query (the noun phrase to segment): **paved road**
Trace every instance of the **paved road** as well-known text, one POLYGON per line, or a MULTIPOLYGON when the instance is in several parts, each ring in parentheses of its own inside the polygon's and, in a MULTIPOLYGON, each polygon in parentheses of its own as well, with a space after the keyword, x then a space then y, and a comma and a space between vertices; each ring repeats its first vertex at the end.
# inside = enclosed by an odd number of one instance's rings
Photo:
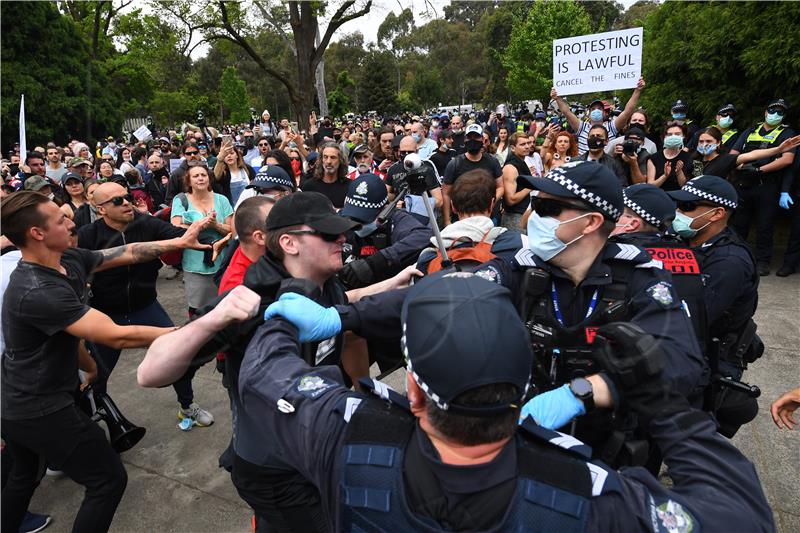
MULTIPOLYGON (((147 428, 147 435, 137 446, 122 456, 130 479, 128 487, 111 528, 111 532, 208 533, 234 532, 243 533, 249 530, 250 511, 237 495, 226 472, 218 468, 218 455, 227 445, 231 428, 227 397, 212 366, 201 368, 194 381, 195 395, 198 402, 216 416, 216 423, 208 428, 198 428, 184 434, 176 428, 177 403, 172 389, 145 390, 136 386, 135 371, 144 351, 132 350, 124 354, 113 375, 109 389, 124 414, 133 422, 147 428)), ((797 497, 800 493, 800 432, 779 431, 772 423, 768 413, 769 403, 785 390, 800 385, 800 274, 788 278, 764 277, 761 290, 758 323, 767 348, 765 356, 746 373, 746 378, 760 386, 763 392, 759 402, 761 410, 756 420, 738 433, 734 442, 755 464, 774 512, 779 531, 789 533, 800 532, 800 507, 797 497)), ((47 529, 53 533, 69 531, 83 493, 80 487, 68 479, 44 478, 34 498, 31 510, 53 514, 55 522, 47 529)), ((184 320, 184 296, 181 282, 161 279, 159 289, 161 299, 176 322, 184 320)), ((401 387, 399 376, 393 374, 389 381, 394 387, 401 387)))

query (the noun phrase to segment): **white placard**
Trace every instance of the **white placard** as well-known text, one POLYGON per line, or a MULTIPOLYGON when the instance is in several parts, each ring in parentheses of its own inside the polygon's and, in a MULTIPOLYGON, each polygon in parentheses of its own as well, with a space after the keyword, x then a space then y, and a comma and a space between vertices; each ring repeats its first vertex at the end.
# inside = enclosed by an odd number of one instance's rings
POLYGON ((174 173, 184 160, 180 158, 171 158, 169 161, 170 169, 170 173, 174 173))
POLYGON ((553 40, 553 77, 554 85, 560 96, 608 91, 616 89, 635 88, 641 75, 643 27, 553 40))
POLYGON ((139 141, 146 141, 152 138, 152 132, 148 129, 146 125, 143 125, 137 129, 133 134, 139 141))

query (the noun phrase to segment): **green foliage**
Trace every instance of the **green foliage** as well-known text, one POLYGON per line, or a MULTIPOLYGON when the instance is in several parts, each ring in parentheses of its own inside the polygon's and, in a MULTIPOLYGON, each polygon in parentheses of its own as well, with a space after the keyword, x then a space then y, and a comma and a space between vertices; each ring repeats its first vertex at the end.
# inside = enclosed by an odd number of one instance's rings
POLYGON ((334 116, 341 116, 350 111, 351 107, 350 89, 356 84, 350 77, 346 70, 339 73, 335 89, 329 93, 327 98, 330 111, 334 116))
POLYGON ((449 5, 444 7, 444 18, 449 22, 466 24, 469 28, 475 28, 484 14, 492 12, 501 2, 497 0, 452 0, 449 5))
POLYGON ((438 69, 434 67, 420 69, 413 78, 409 86, 409 95, 417 109, 427 109, 438 105, 443 100, 444 86, 443 88, 442 76, 438 69))
POLYGON ((89 46, 71 19, 60 14, 54 4, 42 2, 25 3, 19 2, 3 2, 1 7, 2 85, 2 143, 5 148, 17 139, 20 95, 25 93, 27 138, 29 147, 53 139, 63 143, 70 137, 85 138, 88 120, 93 120, 97 132, 116 132, 122 120, 115 88, 111 85, 105 66, 92 62, 89 46), (86 79, 91 75, 96 90, 89 99, 85 90, 86 79))
POLYGON ((363 57, 361 78, 359 86, 359 102, 360 110, 364 112, 384 110, 393 113, 397 108, 397 97, 396 88, 393 82, 396 78, 395 61, 391 53, 372 50, 363 57))
POLYGON ((589 16, 592 33, 598 33, 612 30, 615 24, 622 14, 623 6, 618 2, 611 0, 588 0, 580 3, 589 16))
POLYGON ((397 16, 391 11, 380 25, 378 30, 377 37, 378 45, 383 46, 391 45, 396 54, 408 51, 404 49, 408 46, 407 40, 404 44, 403 39, 397 40, 401 37, 410 33, 414 26, 414 18, 411 8, 406 8, 397 16))
MULTIPOLYGON (((730 101, 741 111, 737 121, 744 126, 763 118, 763 110, 769 100, 777 96, 793 99, 800 93, 800 37, 796 24, 800 17, 800 4, 791 2, 684 3, 680 2, 667 2, 647 18, 644 37, 644 69, 648 84, 641 100, 657 123, 667 119, 671 102, 679 98, 688 102, 691 118, 710 120, 722 104, 730 101)), ((796 107, 787 117, 790 122, 798 117, 796 107)))
POLYGON ((580 4, 572 0, 560 2, 550 2, 538 0, 532 3, 526 20, 515 23, 507 49, 503 57, 503 64, 508 70, 507 83, 512 92, 521 99, 541 97, 548 94, 552 83, 552 40, 591 33, 591 26, 589 16, 580 4))
POLYGON ((222 102, 228 114, 230 122, 238 123, 247 122, 250 117, 246 84, 238 75, 236 67, 232 66, 228 66, 223 72, 220 81, 220 93, 222 102))

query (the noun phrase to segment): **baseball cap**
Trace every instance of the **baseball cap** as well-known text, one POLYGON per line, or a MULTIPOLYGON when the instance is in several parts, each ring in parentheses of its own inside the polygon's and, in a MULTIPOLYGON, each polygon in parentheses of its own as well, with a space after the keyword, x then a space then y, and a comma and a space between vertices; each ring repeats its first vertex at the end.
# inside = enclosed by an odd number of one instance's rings
POLYGON ((624 138, 627 139, 631 136, 636 136, 641 139, 645 139, 646 135, 643 129, 637 126, 631 126, 626 132, 624 138))
POLYGON ((536 111, 534 115, 534 118, 537 119, 546 119, 546 116, 545 112, 541 111, 536 111))
POLYGON ((86 165, 91 166, 91 163, 86 159, 82 157, 74 157, 69 160, 68 167, 76 167, 82 165, 86 165))
POLYGON ((578 198, 592 206, 606 218, 617 221, 624 210, 622 188, 616 175, 605 166, 595 162, 587 161, 578 161, 566 163, 553 169, 545 177, 520 176, 531 184, 533 189, 557 196, 578 198))
POLYGON ((735 209, 738 203, 738 195, 733 185, 729 182, 721 177, 709 175, 702 175, 688 181, 680 190, 666 192, 670 197, 677 201, 705 201, 725 207, 735 209))
POLYGON ((411 287, 403 304, 401 314, 402 346, 409 370, 426 394, 441 410, 472 416, 494 416, 519 406, 528 388, 533 360, 528 334, 511 300, 511 293, 504 287, 475 275, 463 272, 441 272, 424 278, 411 287), (513 384, 518 388, 519 396, 516 403, 493 404, 482 406, 464 406, 454 401, 463 393, 482 386, 503 383, 513 384))
POLYGON ((114 141, 114 137, 112 136, 108 136, 107 139, 107 141, 114 141))
POLYGON ((386 187, 382 179, 373 173, 364 173, 355 178, 349 185, 343 207, 338 214, 342 216, 352 218, 362 223, 369 223, 375 220, 381 208, 388 204, 388 195, 386 187))
POLYGON ((788 106, 783 98, 778 98, 778 99, 772 100, 767 107, 781 107, 785 110, 784 111, 788 110, 788 106))
POLYGON ((170 139, 168 137, 164 136, 162 137, 160 137, 159 140, 160 142, 169 143, 170 143, 170 139))
POLYGON ((604 108, 605 108, 606 104, 606 102, 601 99, 596 99, 589 103, 589 105, 587 106, 587 110, 588 109, 597 104, 598 104, 604 108))
POLYGON ((38 175, 34 175, 27 178, 24 183, 24 190, 38 191, 46 186, 50 186, 50 183, 46 179, 38 175))
POLYGON ((80 183, 84 183, 84 179, 79 175, 77 173, 71 172, 67 172, 62 176, 61 181, 62 186, 66 185, 69 180, 76 180, 80 182, 80 183))
POLYGON ((369 151, 369 147, 365 144, 359 144, 353 149, 352 153, 355 155, 360 155, 365 153, 369 151))
POLYGON ((674 200, 664 191, 660 188, 649 184, 642 183, 632 185, 623 189, 623 197, 624 205, 630 209, 649 224, 658 227, 669 224, 674 219, 676 207, 674 200))
POLYGON ((318 153, 314 151, 315 152, 309 152, 306 158, 306 162, 309 164, 312 164, 318 159, 319 155, 318 153))
POLYGON ((275 165, 268 165, 260 168, 254 179, 248 184, 246 188, 275 189, 279 188, 288 190, 294 192, 296 189, 294 182, 283 168, 275 165))
POLYGON ((467 136, 471 134, 476 134, 480 136, 482 136, 483 132, 483 128, 478 124, 475 123, 468 125, 466 129, 465 134, 467 136))
POLYGON ((361 225, 345 217, 339 216, 328 198, 319 192, 299 192, 284 197, 277 201, 268 215, 266 223, 267 230, 275 230, 289 226, 302 225, 307 225, 316 230, 323 233, 338 235, 361 225))
POLYGON ((728 103, 723 106, 717 111, 717 114, 729 113, 730 114, 734 114, 738 113, 734 105, 730 103, 728 103))

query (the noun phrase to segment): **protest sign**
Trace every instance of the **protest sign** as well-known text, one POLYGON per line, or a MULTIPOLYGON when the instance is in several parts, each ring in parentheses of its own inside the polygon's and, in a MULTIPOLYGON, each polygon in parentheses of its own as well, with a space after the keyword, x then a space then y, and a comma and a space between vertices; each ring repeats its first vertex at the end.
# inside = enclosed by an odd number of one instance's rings
POLYGON ((146 141, 152 139, 152 132, 148 129, 146 125, 143 125, 137 129, 133 134, 139 141, 146 141))
POLYGON ((623 30, 553 40, 553 83, 560 96, 598 92, 636 87, 641 74, 643 31, 642 27, 623 30))

